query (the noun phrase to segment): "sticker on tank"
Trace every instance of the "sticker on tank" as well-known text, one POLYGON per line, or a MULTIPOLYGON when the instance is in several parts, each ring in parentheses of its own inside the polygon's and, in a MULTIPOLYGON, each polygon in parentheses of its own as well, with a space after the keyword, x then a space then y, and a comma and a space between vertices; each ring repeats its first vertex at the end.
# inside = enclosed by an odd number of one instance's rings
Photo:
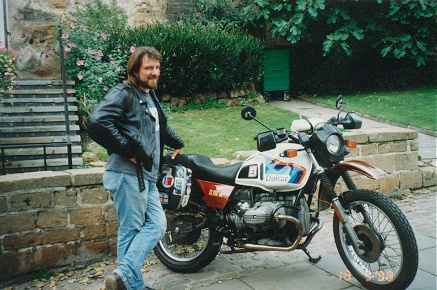
POLYGON ((266 167, 265 165, 265 169, 266 181, 275 182, 285 182, 295 184, 299 184, 302 180, 306 172, 305 168, 291 162, 285 162, 275 158, 273 159, 267 156, 264 156, 266 167))

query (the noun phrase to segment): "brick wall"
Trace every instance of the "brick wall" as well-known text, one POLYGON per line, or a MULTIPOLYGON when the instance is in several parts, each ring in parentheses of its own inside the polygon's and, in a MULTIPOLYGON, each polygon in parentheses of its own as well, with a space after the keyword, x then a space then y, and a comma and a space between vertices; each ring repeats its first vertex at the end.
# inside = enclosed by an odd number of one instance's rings
MULTIPOLYGON (((102 187, 103 168, 95 168, 54 172, 50 171, 7 175, 0 177, 0 280, 41 269, 88 264, 108 256, 116 254, 116 239, 118 224, 113 205, 109 195, 102 187)), ((358 147, 352 151, 348 158, 365 160, 387 171, 387 176, 377 180, 355 176, 359 187, 379 190, 383 193, 390 193, 400 190, 436 186, 436 167, 418 167, 418 149, 417 132, 406 129, 384 131, 379 128, 358 133, 345 133, 346 139, 354 139, 359 142, 358 147)))

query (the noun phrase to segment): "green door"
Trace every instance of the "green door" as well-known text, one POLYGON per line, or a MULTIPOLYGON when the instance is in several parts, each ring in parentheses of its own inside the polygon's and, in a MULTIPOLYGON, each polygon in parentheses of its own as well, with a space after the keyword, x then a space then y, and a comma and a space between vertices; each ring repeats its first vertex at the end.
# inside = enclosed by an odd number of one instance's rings
POLYGON ((289 91, 290 63, 290 54, 288 49, 270 49, 268 50, 264 50, 264 58, 263 62, 264 70, 264 91, 289 91))

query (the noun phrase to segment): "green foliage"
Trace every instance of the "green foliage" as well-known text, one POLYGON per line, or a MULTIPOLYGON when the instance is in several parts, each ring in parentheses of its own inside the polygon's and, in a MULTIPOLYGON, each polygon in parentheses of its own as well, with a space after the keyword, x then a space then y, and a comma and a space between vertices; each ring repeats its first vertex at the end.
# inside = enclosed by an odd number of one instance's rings
POLYGON ((196 110, 215 109, 221 109, 226 108, 226 102, 220 101, 214 99, 210 96, 208 96, 203 103, 197 103, 193 101, 188 102, 186 106, 185 105, 184 110, 196 110))
POLYGON ((17 72, 18 68, 16 59, 16 55, 14 51, 5 47, 2 40, 0 43, 0 94, 8 94, 12 93, 16 83, 17 72))
POLYGON ((80 114, 87 116, 90 111, 106 94, 108 89, 126 79, 126 69, 128 57, 137 46, 154 46, 162 53, 164 60, 161 72, 159 94, 167 94, 180 97, 191 97, 194 93, 216 92, 245 87, 250 83, 259 81, 261 75, 262 59, 262 53, 260 41, 236 29, 229 29, 225 31, 217 27, 205 25, 193 20, 185 21, 156 23, 153 21, 141 27, 132 28, 127 27, 126 14, 118 8, 114 0, 108 5, 98 0, 79 9, 69 15, 73 20, 69 23, 61 26, 65 60, 68 76, 76 82, 76 90, 79 97, 80 114))
POLYGON ((374 48, 378 49, 383 57, 391 55, 398 59, 408 57, 416 61, 417 66, 424 65, 427 61, 435 59, 435 47, 437 31, 437 1, 417 0, 393 0, 387 1, 377 0, 373 1, 365 0, 348 1, 304 0, 287 1, 283 0, 268 0, 224 1, 198 0, 196 6, 198 10, 197 18, 211 21, 229 26, 238 26, 253 32, 257 29, 267 27, 273 35, 283 37, 293 44, 303 41, 314 44, 321 41, 320 45, 325 56, 333 52, 343 51, 347 56, 352 56, 353 51, 358 49, 362 43, 371 42, 374 48), (228 7, 222 2, 229 2, 228 7))
POLYGON ((62 30, 61 36, 64 47, 64 55, 68 76, 76 82, 76 90, 80 103, 80 114, 86 116, 96 103, 104 97, 108 89, 117 84, 125 75, 125 65, 129 50, 122 51, 119 46, 112 41, 112 35, 126 29, 127 21, 126 15, 118 8, 115 1, 112 1, 110 5, 103 4, 101 0, 97 0, 96 2, 86 5, 85 8, 79 9, 70 14, 74 20, 67 25, 61 26, 62 30))
POLYGON ((262 53, 260 41, 238 30, 232 29, 225 31, 216 27, 206 26, 193 21, 179 21, 175 22, 163 22, 132 29, 125 35, 120 35, 116 41, 121 44, 122 49, 131 46, 147 45, 156 47, 164 57, 160 80, 160 87, 157 93, 175 96, 189 97, 196 93, 215 92, 244 87, 250 83, 258 81, 261 75, 262 61, 262 53))

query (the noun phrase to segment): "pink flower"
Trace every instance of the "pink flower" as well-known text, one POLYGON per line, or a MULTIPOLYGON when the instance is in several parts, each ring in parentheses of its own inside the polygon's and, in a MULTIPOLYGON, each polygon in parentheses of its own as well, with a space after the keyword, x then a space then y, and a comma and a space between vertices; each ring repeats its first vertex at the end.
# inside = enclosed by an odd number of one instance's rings
POLYGON ((69 42, 68 45, 70 47, 76 47, 76 44, 72 42, 69 42))
POLYGON ((91 54, 95 54, 96 52, 90 48, 88 48, 88 53, 91 54))
POLYGON ((153 26, 154 25, 156 24, 156 21, 153 19, 151 19, 150 22, 153 26))
POLYGON ((62 34, 61 38, 66 39, 70 38, 69 37, 69 35, 67 34, 62 34))
POLYGON ((107 35, 104 33, 101 34, 102 38, 106 40, 107 39, 107 35))
POLYGON ((99 49, 97 53, 98 55, 98 56, 102 57, 103 56, 103 52, 100 50, 99 49))
POLYGON ((73 92, 73 90, 69 89, 67 92, 67 94, 72 94, 73 92))
POLYGON ((117 67, 116 70, 118 72, 122 69, 119 67, 117 67))
POLYGON ((72 29, 75 29, 76 25, 75 27, 75 23, 71 23, 70 25, 72 29))
POLYGON ((98 80, 99 83, 102 83, 103 79, 102 77, 99 77, 98 80))
POLYGON ((112 60, 110 62, 111 65, 115 64, 115 62, 116 61, 112 60))
POLYGON ((70 50, 71 49, 67 46, 65 46, 64 49, 65 52, 69 52, 70 50))
POLYGON ((83 79, 83 75, 79 73, 77 76, 78 79, 81 80, 83 79))
POLYGON ((130 47, 130 51, 132 54, 135 50, 135 47, 133 46, 130 47))
POLYGON ((76 62, 77 66, 80 66, 84 65, 84 64, 83 60, 79 60, 76 62))
POLYGON ((108 89, 107 85, 106 87, 105 85, 103 88, 104 91, 107 91, 108 89))

